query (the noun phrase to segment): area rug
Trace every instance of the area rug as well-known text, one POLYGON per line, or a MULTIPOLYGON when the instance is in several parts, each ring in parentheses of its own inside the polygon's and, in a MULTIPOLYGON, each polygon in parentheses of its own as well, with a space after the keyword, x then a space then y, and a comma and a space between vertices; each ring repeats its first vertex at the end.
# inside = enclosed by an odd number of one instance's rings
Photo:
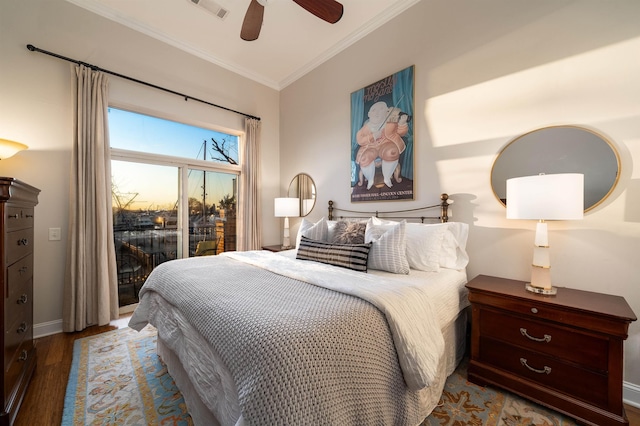
POLYGON ((577 426, 573 419, 507 392, 488 387, 481 387, 466 380, 468 359, 464 359, 456 370, 447 380, 439 404, 421 426, 461 426, 465 425, 482 426, 577 426))
POLYGON ((74 344, 73 359, 65 397, 62 425, 193 425, 184 400, 164 365, 156 354, 156 330, 151 325, 139 332, 129 328, 120 329, 76 340, 74 344))
MULTIPOLYGON (((156 329, 148 326, 139 333, 129 328, 120 329, 77 340, 74 345, 73 361, 65 398, 62 425, 192 425, 184 400, 164 365, 156 354, 156 329)), ((420 426, 576 426, 575 421, 510 393, 487 387, 481 387, 466 381, 466 359, 447 380, 439 405, 420 426)))

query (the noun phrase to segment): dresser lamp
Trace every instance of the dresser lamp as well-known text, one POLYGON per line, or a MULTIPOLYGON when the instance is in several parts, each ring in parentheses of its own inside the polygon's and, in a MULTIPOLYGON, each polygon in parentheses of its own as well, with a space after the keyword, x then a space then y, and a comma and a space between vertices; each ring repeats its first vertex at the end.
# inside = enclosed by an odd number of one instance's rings
POLYGON ((27 146, 21 143, 5 139, 0 139, 0 160, 4 160, 14 155, 18 152, 24 150, 28 148, 27 146))
POLYGON ((538 220, 535 236, 533 259, 531 271, 531 282, 525 286, 528 291, 545 295, 556 295, 557 289, 551 284, 548 233, 546 220, 574 220, 583 218, 584 204, 584 174, 566 173, 564 174, 544 174, 508 179, 506 183, 506 203, 508 219, 523 219, 538 220))
POLYGON ((283 236, 282 249, 288 249, 292 248, 290 241, 289 226, 289 217, 300 217, 300 202, 299 198, 275 198, 274 207, 274 213, 275 217, 284 217, 284 232, 283 236))

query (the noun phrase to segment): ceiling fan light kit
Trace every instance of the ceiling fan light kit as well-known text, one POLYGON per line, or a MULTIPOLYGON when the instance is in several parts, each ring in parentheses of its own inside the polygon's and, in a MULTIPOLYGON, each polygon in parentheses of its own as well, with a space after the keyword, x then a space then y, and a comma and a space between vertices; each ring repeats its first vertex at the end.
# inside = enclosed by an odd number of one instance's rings
POLYGON ((229 13, 229 11, 213 0, 187 0, 191 3, 204 9, 213 14, 220 19, 224 20, 229 13))
MULTIPOLYGON (((292 0, 297 4, 315 16, 329 23, 334 24, 340 20, 343 14, 343 5, 335 0, 292 0)), ((246 41, 252 41, 258 38, 262 26, 264 14, 264 8, 271 0, 251 0, 243 21, 241 32, 241 38, 246 41)), ((198 0, 201 1, 209 1, 207 0, 198 0)))

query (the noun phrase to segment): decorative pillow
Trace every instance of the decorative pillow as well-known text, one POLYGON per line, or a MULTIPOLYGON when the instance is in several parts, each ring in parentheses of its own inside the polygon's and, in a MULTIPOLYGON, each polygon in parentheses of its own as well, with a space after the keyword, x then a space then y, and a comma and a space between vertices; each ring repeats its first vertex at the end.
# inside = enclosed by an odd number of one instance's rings
POLYGON ((396 222, 389 224, 373 225, 373 219, 369 219, 366 226, 365 237, 365 241, 372 243, 368 264, 369 269, 382 270, 398 274, 408 274, 410 271, 410 266, 407 260, 406 253, 407 248, 406 244, 405 233, 406 221, 396 222))
POLYGON ((305 260, 309 260, 332 265, 346 268, 362 272, 366 272, 369 253, 372 245, 371 243, 364 244, 341 244, 329 243, 315 240, 302 236, 300 241, 300 245, 297 252, 296 259, 305 260))
POLYGON ((365 243, 364 235, 366 228, 366 222, 344 221, 338 221, 335 226, 333 232, 333 239, 329 242, 341 244, 361 244, 365 243))
POLYGON ((299 247, 300 243, 300 238, 304 236, 311 239, 322 241, 328 241, 328 230, 326 218, 322 217, 318 222, 314 223, 304 218, 303 219, 300 226, 298 230, 297 236, 296 247, 299 247))

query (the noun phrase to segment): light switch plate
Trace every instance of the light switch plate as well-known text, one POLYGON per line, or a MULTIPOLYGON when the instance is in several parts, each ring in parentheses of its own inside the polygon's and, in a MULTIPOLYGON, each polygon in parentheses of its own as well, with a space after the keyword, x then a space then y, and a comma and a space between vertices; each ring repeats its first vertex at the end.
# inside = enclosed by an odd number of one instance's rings
POLYGON ((49 241, 60 241, 61 239, 61 228, 49 228, 49 241))

